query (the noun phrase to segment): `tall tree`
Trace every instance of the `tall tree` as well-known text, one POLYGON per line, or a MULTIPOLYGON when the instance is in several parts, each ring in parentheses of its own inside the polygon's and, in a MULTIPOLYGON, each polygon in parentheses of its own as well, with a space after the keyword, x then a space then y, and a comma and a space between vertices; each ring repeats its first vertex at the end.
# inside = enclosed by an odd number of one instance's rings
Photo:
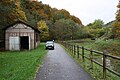
POLYGON ((58 19, 60 20, 56 21, 54 25, 55 29, 55 35, 56 39, 61 40, 67 40, 79 38, 77 36, 78 32, 80 29, 79 25, 78 25, 73 21, 69 19, 58 19))
MULTIPOLYGON (((52 8, 48 5, 44 4, 41 2, 36 1, 24 0, 1 0, 0 3, 0 27, 3 26, 2 28, 9 24, 10 24, 15 21, 20 20, 25 21, 31 25, 31 26, 38 27, 35 25, 40 25, 40 21, 42 20, 45 21, 46 25, 51 29, 49 29, 50 39, 55 38, 54 35, 56 34, 53 34, 58 32, 56 30, 55 32, 55 27, 57 27, 53 25, 61 19, 63 19, 66 21, 61 23, 63 24, 61 25, 66 25, 70 27, 71 25, 76 26, 82 25, 81 21, 77 17, 70 15, 70 14, 67 10, 63 9, 59 10, 54 8, 52 8), (67 23, 69 22, 70 24, 67 23), (73 25, 74 24, 76 25, 73 25)), ((65 33, 68 35, 72 34, 69 31, 71 30, 69 30, 67 31, 67 28, 66 31, 67 33, 68 31, 70 34, 65 33)), ((67 27, 65 26, 64 26, 65 28, 67 27)), ((61 26, 60 28, 62 28, 61 26)))
POLYGON ((71 16, 71 19, 75 22, 82 26, 82 23, 80 19, 75 16, 71 16))
POLYGON ((92 37, 97 38, 103 35, 105 32, 103 28, 104 22, 102 20, 98 19, 96 20, 92 23, 91 23, 86 26, 88 28, 86 28, 92 37))
POLYGON ((99 29, 103 27, 104 23, 102 20, 98 19, 93 22, 91 27, 94 29, 98 29, 99 27, 99 29))
POLYGON ((116 22, 112 25, 114 26, 113 29, 113 36, 116 37, 120 37, 120 0, 117 6, 118 9, 116 15, 116 22))
POLYGON ((42 20, 37 23, 38 30, 42 31, 41 32, 40 37, 41 35, 41 41, 47 41, 49 38, 49 31, 48 33, 49 29, 48 31, 48 26, 47 26, 45 21, 42 20))

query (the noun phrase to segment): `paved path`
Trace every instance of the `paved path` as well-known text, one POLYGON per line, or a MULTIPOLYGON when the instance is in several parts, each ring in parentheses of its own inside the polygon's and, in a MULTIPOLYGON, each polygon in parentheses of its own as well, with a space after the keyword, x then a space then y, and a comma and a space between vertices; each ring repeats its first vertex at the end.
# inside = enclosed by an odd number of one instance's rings
POLYGON ((78 64, 72 59, 60 45, 55 43, 55 50, 49 50, 49 51, 45 59, 45 61, 41 68, 39 70, 36 76, 35 80, 93 80, 78 64))

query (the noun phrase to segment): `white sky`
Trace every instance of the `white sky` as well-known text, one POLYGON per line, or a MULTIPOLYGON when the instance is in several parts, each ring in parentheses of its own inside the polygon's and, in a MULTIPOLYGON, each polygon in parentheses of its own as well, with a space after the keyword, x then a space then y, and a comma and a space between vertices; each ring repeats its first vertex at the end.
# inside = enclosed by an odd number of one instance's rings
POLYGON ((70 12, 70 14, 75 16, 79 18, 80 18, 80 19, 84 25, 91 23, 96 19, 100 19, 104 21, 106 23, 111 21, 115 19, 115 14, 117 10, 117 7, 116 7, 118 3, 118 0, 38 0, 41 1, 43 2, 41 3, 48 4, 53 8, 56 7, 54 8, 61 9, 65 9, 70 12))

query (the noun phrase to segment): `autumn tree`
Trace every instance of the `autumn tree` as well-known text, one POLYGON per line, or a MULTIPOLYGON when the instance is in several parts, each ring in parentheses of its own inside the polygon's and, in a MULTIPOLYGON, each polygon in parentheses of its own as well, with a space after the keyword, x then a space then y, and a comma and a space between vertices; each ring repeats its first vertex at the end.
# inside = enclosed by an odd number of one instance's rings
POLYGON ((17 20, 28 20, 26 18, 25 12, 22 9, 20 5, 20 0, 14 0, 12 1, 12 0, 3 0, 0 3, 1 6, 0 6, 0 12, 2 15, 0 15, 0 17, 3 17, 4 19, 1 19, 1 21, 6 23, 7 22, 7 23, 10 23, 17 20), (2 21, 2 20, 4 20, 4 21, 2 21), (6 19, 6 20, 5 20, 6 19))
POLYGON ((117 38, 120 37, 120 0, 119 3, 117 6, 118 9, 116 15, 116 20, 114 24, 112 25, 114 26, 112 32, 113 32, 113 36, 117 38))
POLYGON ((14 7, 12 7, 12 10, 10 14, 10 18, 14 20, 15 21, 20 20, 27 21, 27 19, 25 13, 22 9, 21 4, 21 0, 14 0, 10 2, 14 3, 14 7))
POLYGON ((55 39, 55 31, 56 33, 55 29, 54 24, 52 20, 47 20, 46 23, 49 29, 49 39, 51 40, 55 39))
POLYGON ((75 22, 82 26, 82 23, 80 19, 74 16, 71 16, 71 19, 75 22))
POLYGON ((71 17, 69 12, 64 9, 58 10, 54 8, 53 13, 53 21, 55 22, 60 19, 70 19, 70 17, 71 17))
POLYGON ((41 32, 40 37, 41 35, 41 41, 45 41, 49 40, 49 34, 48 30, 49 32, 48 26, 47 26, 45 21, 42 20, 37 23, 38 30, 42 31, 41 32))
MULTIPOLYGON (((48 31, 46 31, 45 35, 43 34, 44 36, 48 36, 48 34, 50 34, 50 38, 52 39, 54 38, 55 40, 55 33, 57 33, 56 26, 54 26, 60 23, 62 23, 62 27, 58 27, 62 29, 59 30, 61 30, 65 28, 67 33, 69 34, 65 33, 65 35, 68 37, 70 35, 74 34, 74 28, 72 34, 70 33, 70 29, 71 25, 75 27, 75 26, 79 26, 79 29, 82 24, 82 23, 79 18, 76 17, 71 15, 70 14, 67 10, 63 9, 59 10, 55 8, 51 8, 49 5, 45 4, 41 3, 43 2, 33 1, 32 2, 29 0, 1 0, 0 3, 0 26, 4 26, 0 28, 2 28, 8 25, 9 24, 13 23, 14 21, 21 20, 26 22, 30 24, 31 26, 36 27, 37 24, 39 26, 44 23, 47 27, 47 28, 49 27, 48 31), (60 21, 66 21, 64 22, 58 22, 60 21), (68 32, 67 30, 68 27, 68 32)), ((73 36, 74 38, 75 40, 75 35, 73 36)), ((43 38, 43 40, 47 40, 45 39, 43 38)), ((62 38, 64 36, 63 34, 62 38)))

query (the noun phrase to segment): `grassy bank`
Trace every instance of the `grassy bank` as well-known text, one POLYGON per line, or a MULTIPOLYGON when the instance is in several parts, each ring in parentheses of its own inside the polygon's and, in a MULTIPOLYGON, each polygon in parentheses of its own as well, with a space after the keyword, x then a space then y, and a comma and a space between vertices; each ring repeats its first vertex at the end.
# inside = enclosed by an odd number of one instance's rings
POLYGON ((38 68, 42 62, 43 58, 47 52, 45 49, 45 44, 43 43, 41 43, 39 47, 33 50, 29 51, 12 51, 0 52, 0 80, 34 80, 34 77, 38 68))
MULTIPOLYGON (((91 40, 89 39, 82 41, 83 40, 75 42, 74 41, 72 42, 69 42, 76 45, 83 46, 86 48, 92 49, 97 51, 101 51, 101 52, 105 50, 109 53, 107 54, 111 54, 116 56, 120 56, 119 53, 120 53, 119 46, 120 48, 119 44, 120 46, 120 41, 119 39, 113 40, 106 40, 108 41, 97 39, 99 40, 94 41, 96 40, 91 40)), ((81 54, 79 59, 78 60, 77 55, 75 56, 69 51, 68 51, 71 55, 89 74, 96 80, 103 80, 103 68, 100 66, 94 63, 93 62, 93 67, 90 63, 90 60, 89 60, 85 58, 85 62, 83 64, 82 60, 82 56, 81 58, 82 52, 82 51, 83 50, 79 49, 80 54, 81 54)), ((120 67, 119 69, 120 61, 115 59, 110 58, 106 58, 109 60, 110 60, 109 66, 107 63, 107 67, 108 67, 114 70, 119 73, 120 73, 120 67)), ((117 76, 112 73, 111 74, 108 70, 107 72, 107 76, 106 77, 107 79, 105 80, 119 80, 120 78, 120 77, 117 76)), ((93 54, 93 59, 99 62, 100 63, 102 63, 102 57, 104 57, 99 54, 93 54)), ((90 52, 85 50, 85 56, 89 57, 90 53, 90 52)))
POLYGON ((93 40, 88 39, 86 40, 81 41, 83 42, 75 43, 73 41, 74 44, 86 47, 87 48, 92 48, 93 50, 97 50, 103 52, 105 50, 110 54, 117 56, 120 56, 120 39, 114 39, 116 40, 111 39, 109 40, 105 40, 99 39, 95 41, 93 40))

